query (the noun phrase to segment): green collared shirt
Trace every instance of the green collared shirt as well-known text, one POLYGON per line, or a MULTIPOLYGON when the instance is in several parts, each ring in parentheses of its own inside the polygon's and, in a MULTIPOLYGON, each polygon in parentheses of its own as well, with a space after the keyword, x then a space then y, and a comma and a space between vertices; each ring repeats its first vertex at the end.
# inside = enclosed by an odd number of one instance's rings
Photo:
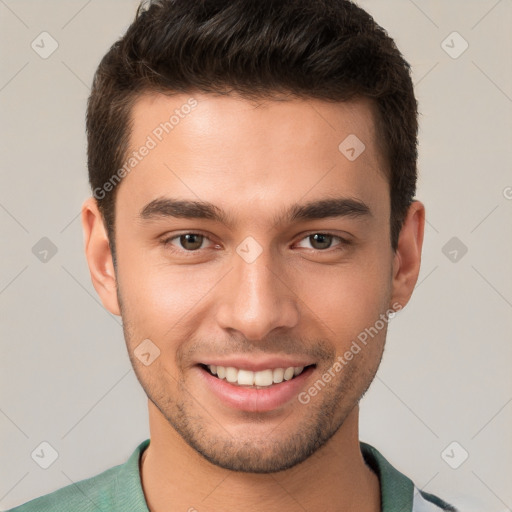
MULTIPOLYGON (((140 456, 150 443, 148 438, 137 447, 127 462, 109 469, 98 475, 67 486, 14 508, 6 512, 149 512, 142 488, 139 467, 140 456)), ((411 480, 397 470, 373 447, 361 441, 360 448, 366 463, 379 477, 381 492, 381 512, 426 512, 455 511, 455 509, 437 497, 417 489, 411 480)))

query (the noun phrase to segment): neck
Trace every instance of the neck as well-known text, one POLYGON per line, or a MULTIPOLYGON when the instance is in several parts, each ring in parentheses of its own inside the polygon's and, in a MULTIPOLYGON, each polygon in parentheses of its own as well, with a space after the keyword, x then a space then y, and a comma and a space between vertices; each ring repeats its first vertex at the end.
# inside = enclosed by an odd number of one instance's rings
POLYGON ((269 512, 304 510, 380 512, 380 487, 378 478, 366 465, 360 451, 358 433, 358 406, 354 408, 334 436, 310 457, 301 463, 287 470, 269 474, 235 472, 215 466, 193 450, 169 424, 154 405, 149 400, 150 426, 150 444, 143 454, 140 463, 142 486, 150 512, 197 511, 237 511, 254 512, 265 510, 269 512))

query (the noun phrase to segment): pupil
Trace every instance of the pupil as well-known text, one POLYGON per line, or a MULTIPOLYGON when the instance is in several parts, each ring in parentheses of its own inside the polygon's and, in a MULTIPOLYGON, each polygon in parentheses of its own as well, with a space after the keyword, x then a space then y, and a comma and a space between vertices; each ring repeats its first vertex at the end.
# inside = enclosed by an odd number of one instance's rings
POLYGON ((318 249, 325 249, 330 247, 332 241, 332 237, 333 236, 324 234, 318 233, 320 234, 315 234, 310 237, 312 240, 312 246, 318 249))
POLYGON ((180 237, 180 241, 183 247, 188 250, 193 250, 201 248, 203 236, 198 234, 185 234, 180 237))

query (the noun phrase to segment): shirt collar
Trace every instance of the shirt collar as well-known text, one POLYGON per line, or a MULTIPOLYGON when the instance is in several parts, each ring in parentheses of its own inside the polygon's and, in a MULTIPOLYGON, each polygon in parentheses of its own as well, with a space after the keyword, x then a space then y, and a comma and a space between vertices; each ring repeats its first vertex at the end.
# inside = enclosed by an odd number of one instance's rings
POLYGON ((413 509, 414 484, 411 480, 392 466, 383 456, 379 451, 372 446, 360 441, 360 446, 363 457, 366 463, 377 475, 380 481, 381 499, 381 512, 411 512, 413 509))

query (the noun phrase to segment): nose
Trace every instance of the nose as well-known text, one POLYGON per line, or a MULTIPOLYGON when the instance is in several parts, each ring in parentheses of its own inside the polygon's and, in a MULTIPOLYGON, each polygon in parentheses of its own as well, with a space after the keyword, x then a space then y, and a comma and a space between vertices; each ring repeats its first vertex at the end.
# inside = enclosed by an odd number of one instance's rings
POLYGON ((231 332, 237 331, 250 341, 257 341, 263 339, 276 329, 291 329, 297 325, 300 317, 297 297, 293 291, 293 284, 290 280, 289 276, 271 256, 265 249, 256 260, 249 263, 235 253, 233 260, 234 267, 223 282, 222 289, 218 290, 218 296, 217 321, 220 327, 231 332))

